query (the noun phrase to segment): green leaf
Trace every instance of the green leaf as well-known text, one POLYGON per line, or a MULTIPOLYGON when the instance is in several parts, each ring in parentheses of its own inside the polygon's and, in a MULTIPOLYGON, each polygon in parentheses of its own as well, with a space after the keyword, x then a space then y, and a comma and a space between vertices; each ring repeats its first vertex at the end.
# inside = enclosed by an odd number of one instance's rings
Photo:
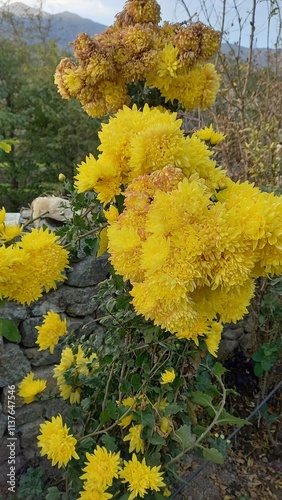
POLYGON ((128 380, 124 379, 121 381, 120 388, 121 392, 122 392, 127 394, 131 392, 131 388, 132 388, 131 384, 128 380))
POLYGON ((218 362, 217 361, 211 370, 211 371, 216 377, 221 378, 228 370, 220 363, 218 362))
POLYGON ((107 411, 103 411, 105 412, 101 412, 100 417, 100 421, 101 425, 102 425, 109 421, 110 419, 110 417, 107 411))
POLYGON ((255 363, 254 370, 254 374, 258 377, 262 376, 264 372, 263 368, 262 368, 261 364, 257 363, 256 365, 255 363))
POLYGON ((156 450, 152 454, 147 457, 146 461, 147 465, 151 466, 158 466, 161 462, 161 456, 160 452, 156 450))
POLYGON ((192 392, 192 399, 193 403, 197 404, 204 407, 213 407, 212 401, 212 397, 200 391, 194 391, 196 392, 192 392))
POLYGON ((224 461, 224 456, 215 448, 204 448, 203 451, 203 455, 205 459, 213 462, 217 464, 222 464, 224 461))
POLYGON ((145 412, 141 412, 141 417, 140 421, 144 427, 147 426, 151 428, 153 428, 155 423, 154 415, 151 413, 147 412, 143 411, 145 412))
POLYGON ((106 410, 110 418, 116 420, 118 417, 119 419, 119 413, 117 405, 112 401, 110 399, 107 404, 106 410))
POLYGON ((247 420, 236 417, 223 410, 218 421, 217 420, 217 424, 223 424, 240 425, 238 426, 246 425, 250 425, 252 424, 248 421, 247 420))
POLYGON ((182 445, 182 448, 185 449, 187 448, 194 443, 196 439, 195 435, 191 433, 191 429, 190 425, 185 424, 175 431, 174 436, 173 434, 173 439, 182 445))
POLYGON ((0 318, 0 336, 4 337, 11 342, 19 343, 21 339, 21 337, 19 331, 17 327, 13 321, 5 318, 0 318))
POLYGON ((182 407, 176 403, 170 403, 165 409, 165 415, 167 416, 174 415, 182 411, 182 407))
POLYGON ((154 433, 154 435, 148 438, 148 442, 154 445, 166 445, 166 441, 163 437, 156 433, 154 433))
POLYGON ((139 374, 133 374, 131 378, 130 377, 130 381, 135 391, 139 391, 141 387, 142 384, 141 377, 139 374))
POLYGON ((273 365, 274 364, 270 361, 272 360, 265 359, 261 361, 261 366, 264 371, 269 371, 273 365))
POLYGON ((61 498, 61 492, 59 491, 57 487, 49 487, 47 491, 48 491, 47 496, 46 494, 45 500, 60 500, 61 498))
POLYGON ((104 434, 101 439, 101 440, 106 448, 109 452, 116 452, 117 450, 117 446, 116 441, 114 437, 107 435, 109 434, 104 434))

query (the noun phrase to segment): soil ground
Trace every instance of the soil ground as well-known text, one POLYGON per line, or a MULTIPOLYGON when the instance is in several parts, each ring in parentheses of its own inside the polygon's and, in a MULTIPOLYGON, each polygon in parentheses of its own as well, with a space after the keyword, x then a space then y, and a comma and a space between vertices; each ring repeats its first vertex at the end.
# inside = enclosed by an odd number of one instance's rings
MULTIPOLYGON (((282 390, 281 385, 279 390, 274 394, 261 411, 256 413, 250 421, 252 425, 242 427, 232 440, 232 449, 228 451, 227 457, 222 465, 218 465, 208 462, 200 472, 196 473, 204 462, 196 457, 188 458, 187 467, 183 476, 189 484, 184 487, 179 482, 179 488, 174 490, 171 500, 185 500, 282 500, 282 390), (192 474, 196 475, 190 480, 192 474)), ((247 418, 263 399, 257 381, 251 377, 247 369, 247 375, 242 377, 243 371, 241 366, 241 370, 235 369, 235 376, 232 380, 232 369, 228 386, 236 389, 241 396, 234 396, 231 402, 232 409, 231 413, 241 418, 247 418)), ((276 373, 276 383, 282 379, 281 365, 276 373)), ((231 427, 230 433, 235 430, 231 427)))

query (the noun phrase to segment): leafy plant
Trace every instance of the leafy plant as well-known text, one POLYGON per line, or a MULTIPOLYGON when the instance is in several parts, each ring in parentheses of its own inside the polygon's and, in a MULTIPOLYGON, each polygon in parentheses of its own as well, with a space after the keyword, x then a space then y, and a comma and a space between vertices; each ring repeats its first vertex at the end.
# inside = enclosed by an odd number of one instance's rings
POLYGON ((274 344, 264 344, 260 347, 259 351, 253 354, 252 358, 255 362, 254 368, 254 372, 256 376, 260 377, 266 372, 270 371, 274 366, 282 352, 282 339, 278 338, 274 344))

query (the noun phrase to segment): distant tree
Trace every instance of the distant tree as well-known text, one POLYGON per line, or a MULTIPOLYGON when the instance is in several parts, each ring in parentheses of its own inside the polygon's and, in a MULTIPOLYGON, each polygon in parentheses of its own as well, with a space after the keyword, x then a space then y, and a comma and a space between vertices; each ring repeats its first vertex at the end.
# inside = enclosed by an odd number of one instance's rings
MULTIPOLYGON (((98 141, 97 134, 101 122, 87 116, 76 101, 63 101, 54 84, 54 75, 55 69, 62 56, 59 52, 56 43, 45 39, 41 43, 23 42, 21 27, 15 32, 17 36, 7 37, 2 31, 0 22, 0 139, 9 139, 14 141, 10 155, 0 150, 0 206, 5 205, 8 210, 17 210, 31 202, 36 195, 56 189, 58 174, 62 171, 67 177, 72 178, 75 168, 90 152, 95 154, 98 141)), ((15 26, 10 22, 11 30, 15 31, 15 26)))

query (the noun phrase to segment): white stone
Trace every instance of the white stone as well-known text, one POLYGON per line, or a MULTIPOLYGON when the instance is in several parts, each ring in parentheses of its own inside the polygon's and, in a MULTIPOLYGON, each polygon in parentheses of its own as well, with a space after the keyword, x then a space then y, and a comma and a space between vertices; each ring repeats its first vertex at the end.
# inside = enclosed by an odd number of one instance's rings
POLYGON ((20 222, 20 213, 6 213, 5 220, 5 224, 9 225, 13 225, 21 223, 20 222))

